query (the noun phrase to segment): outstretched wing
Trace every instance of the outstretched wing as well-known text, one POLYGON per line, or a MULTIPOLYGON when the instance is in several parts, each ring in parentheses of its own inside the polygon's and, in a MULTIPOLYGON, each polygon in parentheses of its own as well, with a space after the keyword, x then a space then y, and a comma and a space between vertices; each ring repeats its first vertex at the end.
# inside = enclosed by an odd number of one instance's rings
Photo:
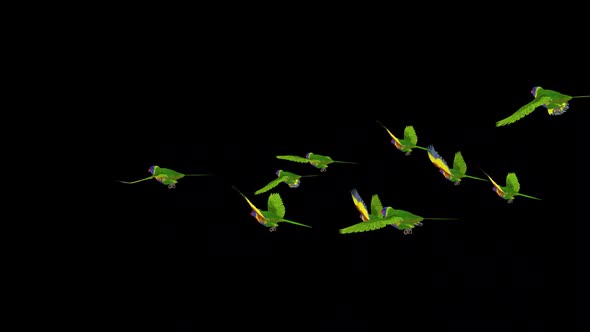
POLYGON ((357 209, 361 214, 362 218, 360 218, 364 221, 370 220, 369 216, 369 212, 368 214, 367 208, 364 202, 358 193, 356 189, 352 189, 351 192, 352 197, 354 204, 357 209))
POLYGON ((406 126, 404 130, 404 140, 405 140, 413 145, 416 145, 418 139, 414 128, 412 127, 414 126, 406 126))
POLYGON ((510 116, 504 119, 497 122, 496 127, 507 125, 515 122, 529 114, 533 112, 537 108, 551 101, 551 97, 547 96, 538 96, 530 102, 522 107, 510 116))
POLYGON ((465 174, 467 169, 467 167, 463 157, 460 151, 457 151, 454 157, 453 166, 454 169, 461 174, 465 174))
POLYGON ((339 234, 345 234, 363 232, 377 230, 385 227, 391 224, 402 222, 402 218, 396 217, 386 219, 377 219, 369 221, 358 223, 348 227, 339 230, 339 234))
POLYGON ((375 194, 372 196, 371 205, 371 215, 375 216, 382 217, 381 212, 383 208, 382 204, 377 194, 375 194))
POLYGON ((520 189, 520 185, 517 177, 515 173, 508 173, 506 179, 506 186, 510 188, 516 193, 518 193, 520 189))
POLYGON ((277 193, 272 193, 269 195, 268 202, 268 211, 272 213, 278 217, 279 218, 283 218, 285 214, 285 208, 282 200, 279 194, 277 193))
POLYGON ((283 182, 284 178, 285 177, 279 177, 272 181, 262 188, 256 191, 255 194, 256 195, 266 192, 271 189, 275 187, 282 182, 283 182))
POLYGON ((254 212, 255 211, 258 215, 263 216, 264 216, 260 210, 252 203, 250 201, 245 195, 234 186, 231 187, 238 192, 247 202, 254 212))
POLYGON ((284 155, 282 156, 276 156, 277 159, 279 159, 291 161, 301 163, 308 163, 309 161, 309 160, 303 157, 290 155, 284 155))
POLYGON ((401 145, 401 144, 398 138, 394 136, 386 126, 381 123, 382 122, 377 121, 388 133, 397 144, 401 145))
POLYGON ((488 178, 496 189, 497 191, 503 194, 504 192, 500 186, 485 172, 484 173, 488 178))
POLYGON ((429 158, 434 165, 441 170, 448 174, 452 174, 446 162, 438 153, 434 148, 432 145, 430 145, 427 152, 429 158))

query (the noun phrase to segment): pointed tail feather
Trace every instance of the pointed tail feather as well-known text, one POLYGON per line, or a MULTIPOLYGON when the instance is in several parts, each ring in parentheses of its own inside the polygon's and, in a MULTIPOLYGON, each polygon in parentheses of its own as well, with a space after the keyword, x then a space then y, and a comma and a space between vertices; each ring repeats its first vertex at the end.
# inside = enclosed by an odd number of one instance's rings
POLYGON ((142 179, 130 182, 118 180, 115 180, 121 183, 130 184, 132 184, 147 180, 155 178, 155 176, 152 176, 142 179))
POLYGON ((301 226, 305 227, 312 228, 311 226, 304 224, 292 221, 291 220, 281 219, 281 222, 285 222, 301 226))
POLYGON ((212 174, 187 174, 184 176, 212 176, 212 174))
POLYGON ((418 146, 417 145, 412 147, 415 148, 423 150, 428 151, 428 149, 424 147, 418 146))
POLYGON ((458 218, 425 218, 427 217, 423 218, 425 220, 461 220, 458 218))
POLYGON ((571 98, 589 98, 590 96, 590 95, 585 95, 581 96, 574 96, 571 98))
POLYGON ((473 179, 482 181, 486 181, 487 182, 488 180, 481 178, 468 175, 463 175, 463 177, 473 179))
POLYGON ((515 194, 515 196, 522 196, 524 197, 533 199, 537 200, 541 200, 543 199, 532 196, 519 193, 515 194))
POLYGON ((336 160, 332 162, 336 163, 340 163, 353 164, 359 164, 356 162, 342 161, 338 161, 336 160))

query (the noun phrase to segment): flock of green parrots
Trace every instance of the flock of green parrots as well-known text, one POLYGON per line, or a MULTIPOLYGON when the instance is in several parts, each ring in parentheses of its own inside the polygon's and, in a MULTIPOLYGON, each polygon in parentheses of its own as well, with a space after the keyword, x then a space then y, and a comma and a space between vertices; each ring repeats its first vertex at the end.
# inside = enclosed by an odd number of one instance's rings
MULTIPOLYGON (((361 222, 339 230, 341 234, 355 233, 376 230, 390 225, 406 234, 412 233, 412 229, 417 226, 421 226, 423 220, 451 220, 457 218, 425 218, 407 211, 383 206, 377 194, 372 195, 369 209, 366 205, 356 189, 352 189, 351 194, 354 205, 360 213, 361 222)), ((381 122, 377 121, 387 132, 392 138, 391 143, 400 151, 409 156, 414 148, 426 151, 431 162, 446 179, 458 186, 463 178, 484 181, 488 180, 466 174, 467 166, 460 151, 455 153, 452 168, 447 163, 432 146, 422 147, 417 145, 418 138, 413 126, 405 126, 403 138, 398 138, 381 122)), ((511 124, 529 114, 539 107, 544 106, 550 115, 559 115, 565 113, 569 106, 569 101, 574 98, 581 98, 590 96, 568 96, 552 90, 547 90, 540 87, 534 87, 531 91, 534 97, 532 101, 522 107, 510 116, 496 123, 497 127, 511 124)), ((271 193, 268 198, 266 210, 260 210, 241 192, 237 188, 233 187, 246 201, 252 210, 251 215, 262 225, 269 228, 271 232, 276 230, 279 223, 283 222, 311 228, 311 226, 285 219, 285 207, 281 197, 278 193, 271 193)), ((211 174, 185 174, 166 168, 153 165, 148 170, 152 175, 146 178, 131 182, 119 181, 128 184, 132 184, 151 179, 155 179, 169 188, 174 188, 180 179, 189 176, 207 176, 211 174)), ((505 186, 500 186, 486 173, 482 170, 493 186, 493 191, 500 197, 510 203, 518 196, 539 200, 540 198, 520 193, 520 186, 516 173, 507 173, 505 186)), ((324 173, 332 163, 355 164, 355 162, 334 160, 329 156, 310 153, 305 156, 282 155, 275 158, 300 163, 308 163, 324 173)), ((285 183, 291 188, 296 188, 300 186, 301 178, 319 175, 300 175, 279 169, 276 173, 277 178, 270 182, 253 194, 258 195, 264 193, 276 187, 281 183, 285 183)))

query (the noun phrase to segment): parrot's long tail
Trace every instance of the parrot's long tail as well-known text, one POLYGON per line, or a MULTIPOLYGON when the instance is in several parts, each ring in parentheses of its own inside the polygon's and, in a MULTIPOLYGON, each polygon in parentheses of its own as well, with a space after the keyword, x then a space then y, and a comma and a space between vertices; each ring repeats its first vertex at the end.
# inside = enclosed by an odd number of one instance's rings
POLYGON ((461 220, 458 218, 422 218, 425 220, 461 220))
POLYGON ((424 147, 419 146, 415 145, 417 146, 412 147, 415 148, 423 150, 428 151, 428 149, 424 147))
POLYGON ((590 95, 585 95, 583 96, 575 96, 571 98, 589 98, 590 96, 590 95))
POLYGON ((339 163, 354 164, 358 164, 357 162, 341 161, 334 161, 334 163, 339 163))
POLYGON ((184 176, 210 176, 213 174, 187 174, 184 176))

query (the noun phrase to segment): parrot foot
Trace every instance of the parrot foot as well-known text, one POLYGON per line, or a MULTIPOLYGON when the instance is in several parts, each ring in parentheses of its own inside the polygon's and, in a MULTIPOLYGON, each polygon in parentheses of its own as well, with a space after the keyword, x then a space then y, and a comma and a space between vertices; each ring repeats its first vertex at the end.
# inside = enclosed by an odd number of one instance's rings
POLYGON ((416 222, 416 226, 421 226, 424 224, 422 222, 418 222, 417 224, 416 222))
POLYGON ((512 202, 513 204, 514 198, 512 198, 508 200, 507 203, 511 204, 512 202))
POLYGON ((320 171, 322 172, 326 172, 327 171, 327 167, 323 167, 325 168, 321 168, 320 171))
POLYGON ((411 151, 409 151, 405 153, 406 156, 410 156, 411 155, 411 151))
POLYGON ((275 232, 277 229, 277 227, 275 226, 272 227, 268 230, 271 232, 275 232))
POLYGON ((173 184, 168 185, 169 190, 170 189, 174 189, 176 186, 177 185, 173 183, 173 184))
POLYGON ((456 181, 455 181, 454 185, 456 186, 460 185, 460 180, 456 181))
POLYGON ((412 234, 412 230, 410 229, 405 229, 403 232, 404 235, 407 235, 412 234))

